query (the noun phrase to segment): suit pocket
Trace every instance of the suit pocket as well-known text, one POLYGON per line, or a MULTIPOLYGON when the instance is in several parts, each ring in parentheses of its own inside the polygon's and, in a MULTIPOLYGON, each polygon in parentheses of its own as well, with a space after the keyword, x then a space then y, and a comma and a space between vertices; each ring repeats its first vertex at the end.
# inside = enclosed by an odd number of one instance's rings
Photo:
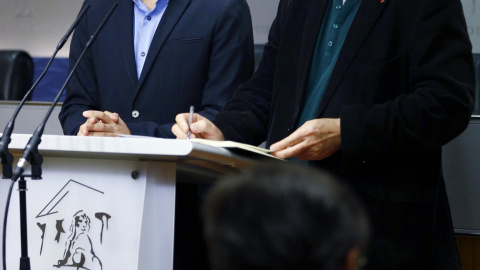
POLYGON ((165 43, 165 45, 179 44, 184 43, 189 43, 198 42, 203 40, 203 37, 192 37, 190 38, 179 38, 168 40, 165 43))

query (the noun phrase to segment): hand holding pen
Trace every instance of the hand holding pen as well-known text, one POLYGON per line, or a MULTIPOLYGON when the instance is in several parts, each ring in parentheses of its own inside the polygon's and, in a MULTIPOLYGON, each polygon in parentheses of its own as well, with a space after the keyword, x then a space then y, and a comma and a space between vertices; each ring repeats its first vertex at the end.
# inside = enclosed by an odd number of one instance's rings
POLYGON ((181 113, 176 116, 176 124, 172 128, 172 133, 179 139, 184 139, 199 138, 213 140, 225 140, 222 132, 208 119, 197 113, 194 113, 194 109, 191 105, 189 113, 181 113))

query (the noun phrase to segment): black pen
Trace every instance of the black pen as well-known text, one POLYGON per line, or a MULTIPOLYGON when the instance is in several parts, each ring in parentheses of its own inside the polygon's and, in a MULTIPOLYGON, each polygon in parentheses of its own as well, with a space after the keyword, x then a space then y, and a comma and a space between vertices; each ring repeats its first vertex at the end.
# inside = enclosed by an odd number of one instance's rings
POLYGON ((189 117, 189 130, 188 130, 186 139, 189 140, 190 138, 191 133, 190 126, 192 123, 194 110, 194 106, 190 106, 189 117))

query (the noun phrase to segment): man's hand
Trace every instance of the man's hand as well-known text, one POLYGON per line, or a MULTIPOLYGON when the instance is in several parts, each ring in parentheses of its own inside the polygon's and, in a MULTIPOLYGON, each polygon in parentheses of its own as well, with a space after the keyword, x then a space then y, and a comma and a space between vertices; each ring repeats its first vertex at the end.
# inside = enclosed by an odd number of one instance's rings
MULTIPOLYGON (((192 125, 190 125, 190 129, 191 133, 190 138, 200 138, 214 140, 224 140, 223 134, 211 121, 204 117, 196 113, 192 117, 192 125)), ((189 113, 183 113, 176 116, 176 124, 172 127, 172 131, 177 138, 178 139, 185 139, 189 129, 188 121, 189 119, 189 113)))
POLYGON ((284 158, 295 157, 301 160, 320 160, 328 157, 333 154, 341 148, 340 123, 340 119, 314 119, 307 122, 286 138, 270 146, 270 150, 275 151, 271 154, 279 158, 284 158))
POLYGON ((103 112, 90 110, 91 111, 84 111, 83 116, 87 118, 86 122, 82 125, 81 125, 77 136, 109 136, 111 137, 118 136, 118 134, 131 134, 130 130, 125 123, 120 117, 117 113, 112 113, 107 111, 103 112))

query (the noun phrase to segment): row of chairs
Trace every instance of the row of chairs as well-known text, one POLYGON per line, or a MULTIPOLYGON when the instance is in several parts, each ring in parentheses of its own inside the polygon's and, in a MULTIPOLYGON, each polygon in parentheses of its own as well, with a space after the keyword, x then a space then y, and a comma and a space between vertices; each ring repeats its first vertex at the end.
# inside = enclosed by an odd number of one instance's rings
POLYGON ((0 50, 0 100, 21 100, 32 85, 34 70, 33 60, 29 54, 23 51, 15 50, 0 50))

